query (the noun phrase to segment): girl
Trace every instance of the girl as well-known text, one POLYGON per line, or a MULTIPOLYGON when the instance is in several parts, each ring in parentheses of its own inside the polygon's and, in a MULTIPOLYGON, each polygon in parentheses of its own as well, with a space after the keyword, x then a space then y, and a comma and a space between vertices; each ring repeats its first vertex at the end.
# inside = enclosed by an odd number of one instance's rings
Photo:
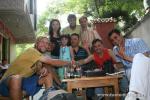
MULTIPOLYGON (((73 61, 74 59, 73 50, 71 46, 67 46, 69 45, 69 39, 70 39, 68 35, 62 35, 61 38, 61 43, 60 50, 60 54, 59 59, 67 61, 73 61)), ((58 70, 58 74, 61 80, 64 79, 64 68, 59 68, 58 70)))

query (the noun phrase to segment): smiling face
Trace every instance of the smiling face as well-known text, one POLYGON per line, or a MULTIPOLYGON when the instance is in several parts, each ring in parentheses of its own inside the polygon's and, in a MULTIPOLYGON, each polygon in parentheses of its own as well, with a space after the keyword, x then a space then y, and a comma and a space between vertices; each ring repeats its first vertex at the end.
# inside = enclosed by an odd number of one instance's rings
POLYGON ((76 25, 76 18, 70 18, 69 17, 68 22, 70 26, 71 27, 75 27, 76 25))
POLYGON ((42 53, 45 53, 47 51, 49 43, 48 38, 44 37, 42 38, 41 36, 41 40, 40 38, 38 42, 38 39, 35 45, 35 46, 37 49, 38 50, 42 53))
POLYGON ((52 24, 52 29, 58 31, 60 27, 60 23, 57 21, 53 21, 52 24))
POLYGON ((124 39, 123 38, 122 36, 116 33, 113 33, 110 37, 111 42, 115 45, 119 45, 118 46, 122 44, 124 39))
POLYGON ((61 42, 62 46, 67 46, 68 42, 68 38, 64 37, 61 39, 61 42))
POLYGON ((75 35, 72 35, 71 38, 71 45, 72 47, 76 47, 79 46, 79 41, 80 43, 79 37, 75 35))
POLYGON ((82 28, 86 28, 88 25, 88 21, 86 17, 81 17, 79 20, 79 22, 82 28))
POLYGON ((98 41, 94 43, 93 46, 95 52, 99 54, 100 53, 101 53, 104 48, 103 44, 99 41, 98 41))

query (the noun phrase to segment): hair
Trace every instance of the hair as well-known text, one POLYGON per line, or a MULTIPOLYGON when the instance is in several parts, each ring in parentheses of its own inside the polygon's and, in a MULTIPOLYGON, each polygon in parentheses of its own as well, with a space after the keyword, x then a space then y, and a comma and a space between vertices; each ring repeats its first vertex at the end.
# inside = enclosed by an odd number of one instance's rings
POLYGON ((92 42, 92 47, 95 43, 99 42, 103 44, 102 40, 98 39, 94 39, 92 42))
POLYGON ((120 30, 116 29, 111 30, 108 34, 108 37, 111 37, 113 33, 115 33, 120 36, 121 33, 120 30))
POLYGON ((70 18, 75 18, 76 20, 76 15, 74 14, 69 14, 67 18, 67 20, 72 19, 70 18))
POLYGON ((60 22, 58 19, 53 19, 50 21, 49 30, 50 41, 52 37, 53 39, 53 30, 52 25, 54 21, 58 22, 60 26, 57 32, 57 35, 60 36, 60 31, 61 27, 60 22))
POLYGON ((81 16, 79 19, 79 23, 81 20, 81 19, 85 19, 88 20, 86 16, 81 16))
POLYGON ((75 33, 74 33, 70 36, 72 37, 73 36, 77 36, 79 40, 80 37, 79 34, 75 33))
POLYGON ((39 38, 38 36, 35 42, 34 47, 36 48, 38 43, 45 38, 48 39, 48 38, 43 36, 39 36, 39 38))
POLYGON ((62 35, 61 34, 60 39, 64 38, 68 39, 67 47, 68 46, 72 45, 71 44, 70 37, 70 35, 64 35, 66 34, 62 35))

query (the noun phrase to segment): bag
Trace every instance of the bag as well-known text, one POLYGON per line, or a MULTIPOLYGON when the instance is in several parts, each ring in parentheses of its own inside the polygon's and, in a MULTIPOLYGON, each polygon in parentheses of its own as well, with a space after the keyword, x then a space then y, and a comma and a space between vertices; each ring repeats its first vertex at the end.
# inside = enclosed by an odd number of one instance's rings
POLYGON ((74 94, 70 93, 61 93, 63 94, 59 94, 54 97, 51 99, 49 100, 77 100, 77 98, 74 94))

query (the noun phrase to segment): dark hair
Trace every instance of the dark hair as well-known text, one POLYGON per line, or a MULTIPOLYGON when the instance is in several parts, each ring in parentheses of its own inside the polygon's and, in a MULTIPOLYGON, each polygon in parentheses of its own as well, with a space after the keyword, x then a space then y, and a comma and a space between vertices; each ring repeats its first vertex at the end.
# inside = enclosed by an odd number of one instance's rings
POLYGON ((60 36, 60 39, 65 38, 69 39, 69 35, 66 35, 64 34, 60 36))
MULTIPOLYGON (((50 40, 53 38, 53 30, 52 25, 54 21, 58 22, 60 26, 60 24, 60 23, 58 19, 52 19, 50 22, 49 28, 49 32, 50 40)), ((60 36, 60 33, 61 25, 58 30, 57 33, 58 36, 60 36)))
POLYGON ((74 14, 69 14, 67 18, 67 20, 72 19, 70 18, 75 18, 76 20, 76 15, 74 14))
POLYGON ((95 43, 99 42, 103 44, 102 40, 98 39, 94 39, 92 42, 92 47, 95 43))
POLYGON ((66 34, 62 35, 61 34, 60 39, 64 38, 68 39, 67 47, 68 46, 72 45, 71 44, 70 37, 70 35, 64 35, 66 34))
POLYGON ((120 36, 121 33, 120 30, 116 29, 112 29, 114 30, 111 30, 108 34, 109 39, 112 35, 114 33, 118 34, 120 36))
POLYGON ((79 34, 75 33, 74 33, 70 36, 72 37, 73 36, 77 36, 79 40, 79 34))

